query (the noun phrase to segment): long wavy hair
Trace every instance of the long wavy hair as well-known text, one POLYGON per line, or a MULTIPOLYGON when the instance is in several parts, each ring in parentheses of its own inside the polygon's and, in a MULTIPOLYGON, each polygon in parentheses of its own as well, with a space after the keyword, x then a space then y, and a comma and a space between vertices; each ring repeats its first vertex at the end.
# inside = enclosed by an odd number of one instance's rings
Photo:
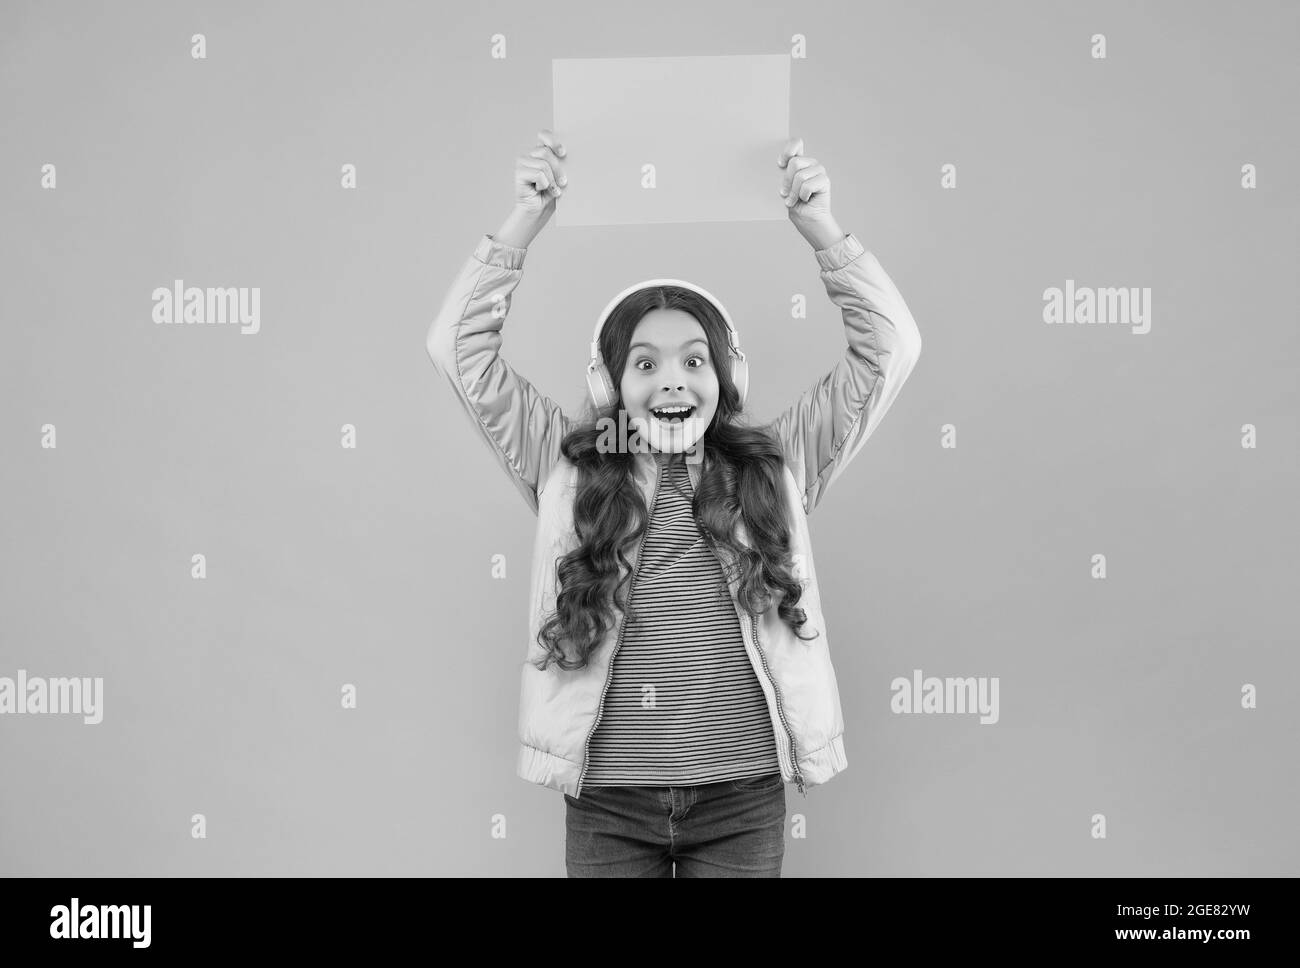
POLYGON ((720 391, 716 414, 702 436, 703 458, 701 479, 692 498, 692 514, 701 534, 722 565, 727 583, 739 575, 738 602, 751 616, 768 612, 776 591, 782 593, 777 612, 801 640, 813 639, 798 634, 808 617, 798 605, 803 587, 793 573, 787 504, 783 488, 783 453, 770 426, 756 428, 741 424, 741 400, 730 373, 731 354, 725 320, 709 300, 687 288, 665 285, 633 292, 615 307, 601 331, 600 350, 615 386, 616 400, 603 411, 588 405, 588 418, 568 433, 561 442, 561 452, 579 471, 572 518, 579 545, 556 561, 560 589, 555 609, 539 630, 537 642, 546 652, 532 663, 543 671, 553 662, 563 671, 582 669, 615 621, 612 600, 635 622, 636 610, 629 605, 631 565, 628 555, 649 524, 650 512, 632 474, 636 457, 631 448, 597 449, 605 419, 617 424, 622 401, 621 381, 634 329, 650 310, 684 310, 698 321, 705 332, 720 391), (735 532, 743 520, 751 545, 741 545, 735 532))

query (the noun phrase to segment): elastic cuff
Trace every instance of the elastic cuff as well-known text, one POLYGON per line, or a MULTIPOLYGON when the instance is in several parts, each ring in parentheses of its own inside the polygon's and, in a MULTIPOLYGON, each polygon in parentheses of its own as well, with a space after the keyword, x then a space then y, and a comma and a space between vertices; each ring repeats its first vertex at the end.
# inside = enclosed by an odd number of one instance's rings
POLYGON ((522 269, 527 249, 508 245, 495 240, 490 234, 485 234, 479 242, 475 250, 474 254, 477 259, 485 264, 512 269, 522 269))
POLYGON ((852 233, 848 233, 843 239, 824 249, 815 250, 814 254, 820 267, 824 271, 831 271, 842 268, 852 262, 864 252, 865 248, 852 233))

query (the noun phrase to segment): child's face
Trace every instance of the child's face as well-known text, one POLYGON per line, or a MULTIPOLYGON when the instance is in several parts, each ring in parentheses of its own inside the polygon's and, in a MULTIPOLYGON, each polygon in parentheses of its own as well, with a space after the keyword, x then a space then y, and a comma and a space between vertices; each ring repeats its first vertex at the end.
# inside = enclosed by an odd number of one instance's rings
POLYGON ((700 440, 716 413, 719 395, 719 384, 715 366, 722 362, 713 360, 704 329, 696 319, 685 311, 655 309, 646 314, 635 328, 621 381, 621 394, 629 425, 635 428, 651 449, 667 453, 678 453, 688 450, 700 440), (685 419, 673 420, 656 417, 651 411, 673 403, 683 403, 694 408, 685 419))

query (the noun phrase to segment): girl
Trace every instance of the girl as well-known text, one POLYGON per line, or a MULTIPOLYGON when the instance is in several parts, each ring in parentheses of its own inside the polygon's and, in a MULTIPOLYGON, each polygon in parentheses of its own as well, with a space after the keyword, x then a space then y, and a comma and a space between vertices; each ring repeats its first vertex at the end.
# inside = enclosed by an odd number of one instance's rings
POLYGON ((830 215, 828 175, 795 138, 781 150, 779 194, 797 231, 811 244, 827 294, 841 311, 848 345, 843 357, 774 422, 759 429, 742 424, 749 369, 727 310, 704 289, 678 280, 649 280, 617 295, 597 322, 587 377, 593 406, 576 422, 511 368, 500 355, 501 333, 529 246, 564 194, 566 148, 544 129, 536 149, 515 159, 515 206, 496 236, 484 236, 452 285, 426 340, 430 358, 538 519, 530 594, 530 641, 522 672, 517 771, 522 778, 562 792, 566 805, 566 865, 569 876, 675 876, 715 876, 779 876, 784 853, 785 782, 795 783, 801 794, 845 769, 844 727, 806 519, 882 420, 917 361, 922 343, 908 308, 877 260, 830 215))

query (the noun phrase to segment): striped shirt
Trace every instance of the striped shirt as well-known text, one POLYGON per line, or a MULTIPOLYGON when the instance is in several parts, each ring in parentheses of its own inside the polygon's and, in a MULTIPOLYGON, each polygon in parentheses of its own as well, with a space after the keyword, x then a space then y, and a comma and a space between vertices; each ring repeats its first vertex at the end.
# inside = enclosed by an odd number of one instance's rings
POLYGON ((591 740, 585 786, 636 785, 694 785, 778 772, 780 768, 768 707, 756 673, 746 653, 738 616, 718 561, 696 525, 691 508, 692 488, 683 454, 655 454, 660 479, 629 601, 637 615, 626 617, 622 640, 614 658, 601 716, 591 740))

